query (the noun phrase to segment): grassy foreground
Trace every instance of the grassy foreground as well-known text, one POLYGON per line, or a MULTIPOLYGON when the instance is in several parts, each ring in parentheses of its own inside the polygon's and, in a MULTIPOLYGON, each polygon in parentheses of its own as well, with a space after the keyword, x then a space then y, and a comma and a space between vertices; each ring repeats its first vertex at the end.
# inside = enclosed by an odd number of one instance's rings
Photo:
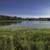
POLYGON ((15 28, 0 28, 0 50, 50 50, 50 29, 46 29, 44 28, 42 29, 38 28, 40 29, 36 28, 29 28, 21 27, 17 27, 15 28))

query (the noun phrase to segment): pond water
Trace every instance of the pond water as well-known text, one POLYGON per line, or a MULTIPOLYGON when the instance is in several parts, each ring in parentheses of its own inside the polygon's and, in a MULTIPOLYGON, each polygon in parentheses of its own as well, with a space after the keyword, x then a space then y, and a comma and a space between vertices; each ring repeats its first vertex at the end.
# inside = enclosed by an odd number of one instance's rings
POLYGON ((27 27, 38 28, 50 28, 50 21, 22 21, 22 22, 9 24, 5 25, 7 24, 3 25, 1 26, 3 27, 11 27, 22 26, 27 27))

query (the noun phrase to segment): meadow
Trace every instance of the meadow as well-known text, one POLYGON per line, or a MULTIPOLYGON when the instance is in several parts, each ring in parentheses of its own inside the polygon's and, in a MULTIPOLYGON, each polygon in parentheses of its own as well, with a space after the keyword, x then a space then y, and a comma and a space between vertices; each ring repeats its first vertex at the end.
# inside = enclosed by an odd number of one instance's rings
POLYGON ((0 28, 0 50, 50 50, 50 29, 46 28, 35 28, 21 27, 18 27, 14 28, 0 28))

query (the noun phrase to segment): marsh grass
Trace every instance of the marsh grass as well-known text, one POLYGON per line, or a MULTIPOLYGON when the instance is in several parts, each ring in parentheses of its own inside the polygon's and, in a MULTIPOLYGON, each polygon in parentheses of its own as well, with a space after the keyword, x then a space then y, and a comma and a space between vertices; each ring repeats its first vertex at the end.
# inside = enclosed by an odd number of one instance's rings
POLYGON ((33 28, 21 27, 17 27, 15 28, 0 28, 0 50, 50 50, 50 29, 46 28, 48 29, 44 28, 40 28, 42 29, 38 28, 33 28))

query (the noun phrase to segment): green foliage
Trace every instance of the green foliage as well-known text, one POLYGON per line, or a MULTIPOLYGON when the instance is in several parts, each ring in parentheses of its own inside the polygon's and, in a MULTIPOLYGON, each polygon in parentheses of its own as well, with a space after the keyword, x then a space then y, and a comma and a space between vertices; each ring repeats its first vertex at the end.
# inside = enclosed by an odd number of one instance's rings
POLYGON ((40 29, 33 28, 29 28, 21 27, 17 27, 15 28, 11 29, 13 28, 0 28, 0 50, 50 50, 50 29, 44 29, 46 28, 42 29, 38 28, 40 29))
POLYGON ((14 16, 12 17, 13 16, 8 16, 0 15, 0 24, 8 24, 20 22, 22 21, 22 18, 14 16))
POLYGON ((13 16, 8 16, 0 15, 0 21, 1 23, 4 22, 2 23, 7 22, 11 22, 9 23, 13 22, 17 22, 26 21, 27 20, 28 21, 35 20, 46 21, 50 21, 50 18, 23 18, 15 16, 11 17, 13 16))

